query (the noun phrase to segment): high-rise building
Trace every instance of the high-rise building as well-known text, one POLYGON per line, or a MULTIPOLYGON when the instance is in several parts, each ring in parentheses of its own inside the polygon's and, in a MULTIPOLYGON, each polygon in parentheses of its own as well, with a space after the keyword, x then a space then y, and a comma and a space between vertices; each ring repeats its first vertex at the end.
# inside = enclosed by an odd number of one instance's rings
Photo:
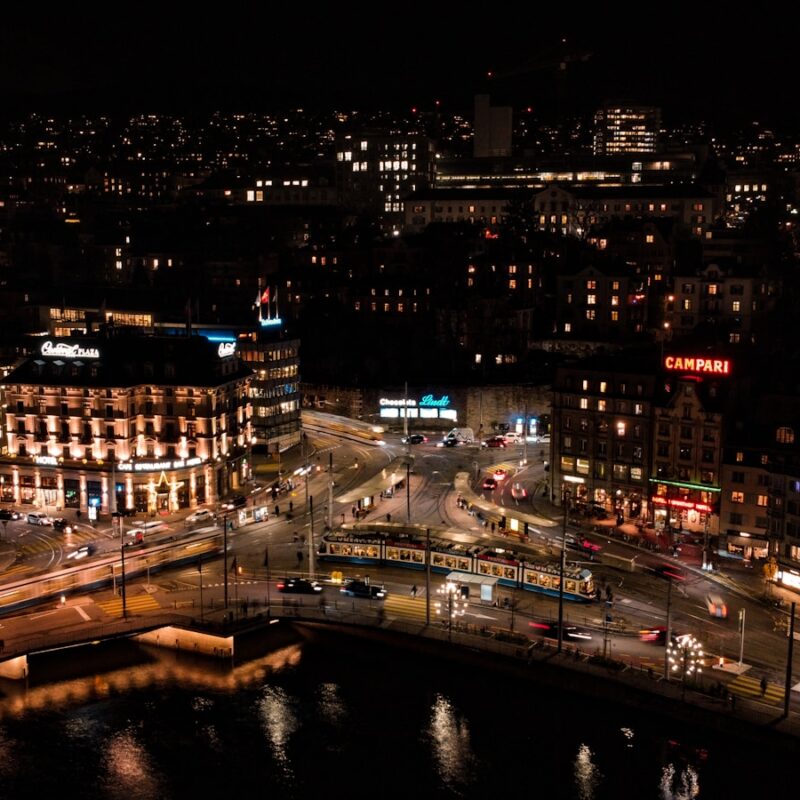
POLYGON ((507 106, 491 106, 489 95, 475 95, 473 154, 475 158, 500 157, 510 156, 512 151, 512 108, 507 106))
POLYGON ((593 145, 594 155, 603 156, 656 152, 661 122, 661 111, 659 107, 619 104, 606 104, 595 113, 594 121, 595 127, 593 145))

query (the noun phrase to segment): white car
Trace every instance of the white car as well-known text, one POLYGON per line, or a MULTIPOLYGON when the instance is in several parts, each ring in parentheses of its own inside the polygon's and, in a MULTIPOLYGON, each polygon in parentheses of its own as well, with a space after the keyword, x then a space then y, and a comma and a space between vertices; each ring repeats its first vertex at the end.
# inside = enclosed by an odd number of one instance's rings
POLYGON ((91 554, 91 550, 90 546, 82 546, 68 555, 67 558, 77 560, 87 557, 91 554))
POLYGON ((510 431, 503 434, 503 438, 507 444, 515 444, 523 442, 523 437, 517 432, 510 431))
POLYGON ((214 513, 208 509, 202 508, 197 510, 193 513, 186 517, 185 522, 187 524, 192 524, 201 522, 214 521, 214 513))
POLYGON ((52 525, 52 519, 42 512, 31 512, 27 514, 27 523, 33 525, 41 525, 43 526, 52 525))
POLYGON ((545 434, 541 436, 539 436, 537 441, 539 444, 550 443, 550 436, 549 434, 545 434))
POLYGON ((135 522, 131 528, 127 530, 127 535, 134 537, 140 533, 152 533, 167 530, 168 528, 165 523, 157 521, 153 521, 149 522, 135 522))

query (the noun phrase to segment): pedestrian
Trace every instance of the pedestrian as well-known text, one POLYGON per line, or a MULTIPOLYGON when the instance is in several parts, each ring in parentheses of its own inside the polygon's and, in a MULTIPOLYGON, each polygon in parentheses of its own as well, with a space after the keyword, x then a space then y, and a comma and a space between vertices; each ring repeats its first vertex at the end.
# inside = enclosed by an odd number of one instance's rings
POLYGON ((275 513, 276 517, 280 515, 280 510, 279 505, 276 504, 275 509, 275 513))
POLYGON ((416 585, 413 585, 411 588, 411 592, 410 592, 412 597, 416 597, 417 593, 417 589, 416 585))
POLYGON ((391 522, 391 515, 392 514, 388 513, 386 515, 386 520, 387 522, 391 522))
POLYGON ((491 526, 491 530, 494 535, 495 531, 496 525, 494 521, 492 521, 491 526))
POLYGON ((356 510, 357 510, 355 505, 353 505, 351 509, 351 514, 354 519, 356 516, 356 510))
POLYGON ((764 697, 767 689, 767 682, 766 677, 762 677, 760 682, 761 696, 764 697))
POLYGON ((293 501, 290 501, 289 504, 289 512, 291 513, 293 510, 293 501))
POLYGON ((296 554, 298 566, 302 563, 303 559, 303 552, 299 549, 296 554))

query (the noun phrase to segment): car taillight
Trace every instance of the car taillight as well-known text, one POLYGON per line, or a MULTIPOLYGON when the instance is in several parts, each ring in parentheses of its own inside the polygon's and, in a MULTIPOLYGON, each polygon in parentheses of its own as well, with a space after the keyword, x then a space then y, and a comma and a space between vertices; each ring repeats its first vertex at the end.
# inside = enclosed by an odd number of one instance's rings
POLYGON ((284 583, 278 583, 277 586, 278 589, 281 590, 285 588, 286 584, 284 583))

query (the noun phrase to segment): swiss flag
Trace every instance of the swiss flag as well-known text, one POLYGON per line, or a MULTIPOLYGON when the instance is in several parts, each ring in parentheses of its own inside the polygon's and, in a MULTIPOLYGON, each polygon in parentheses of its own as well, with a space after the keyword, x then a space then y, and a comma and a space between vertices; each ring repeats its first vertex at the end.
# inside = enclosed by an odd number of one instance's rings
POLYGON ((270 290, 267 286, 261 296, 261 304, 269 304, 270 300, 270 290))

